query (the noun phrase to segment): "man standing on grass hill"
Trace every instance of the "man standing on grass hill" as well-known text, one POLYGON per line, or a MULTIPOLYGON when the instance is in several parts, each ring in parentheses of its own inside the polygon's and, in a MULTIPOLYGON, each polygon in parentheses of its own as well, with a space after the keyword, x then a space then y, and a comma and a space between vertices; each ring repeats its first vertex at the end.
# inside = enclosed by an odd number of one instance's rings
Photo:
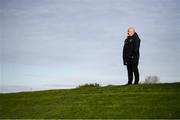
POLYGON ((132 84, 133 78, 133 73, 135 77, 135 79, 134 84, 138 84, 139 80, 139 73, 138 66, 140 54, 139 52, 140 44, 140 40, 141 42, 140 38, 139 38, 137 33, 136 33, 134 28, 128 28, 128 35, 124 42, 123 53, 123 61, 124 65, 128 66, 127 67, 128 75, 128 81, 127 85, 128 85, 132 84))

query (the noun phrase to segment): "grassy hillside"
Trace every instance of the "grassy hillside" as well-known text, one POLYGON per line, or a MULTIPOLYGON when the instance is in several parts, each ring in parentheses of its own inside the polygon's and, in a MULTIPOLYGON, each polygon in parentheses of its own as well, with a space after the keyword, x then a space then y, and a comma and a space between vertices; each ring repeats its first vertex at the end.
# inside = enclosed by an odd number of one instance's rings
POLYGON ((94 87, 82 87, 74 89, 66 90, 54 90, 31 92, 26 92, 6 94, 0 94, 0 118, 180 118, 180 83, 173 83, 169 84, 160 84, 142 85, 120 86, 94 87))

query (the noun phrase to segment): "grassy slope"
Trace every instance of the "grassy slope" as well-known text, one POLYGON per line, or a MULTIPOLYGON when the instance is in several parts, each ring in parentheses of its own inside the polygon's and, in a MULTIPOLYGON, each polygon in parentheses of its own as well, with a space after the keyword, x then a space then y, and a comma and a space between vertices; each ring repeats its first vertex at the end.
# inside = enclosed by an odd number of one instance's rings
POLYGON ((82 87, 77 89, 65 90, 55 90, 32 92, 26 92, 6 94, 0 94, 0 118, 180 118, 180 83, 174 83, 170 84, 163 84, 141 85, 121 86, 95 87, 82 87))

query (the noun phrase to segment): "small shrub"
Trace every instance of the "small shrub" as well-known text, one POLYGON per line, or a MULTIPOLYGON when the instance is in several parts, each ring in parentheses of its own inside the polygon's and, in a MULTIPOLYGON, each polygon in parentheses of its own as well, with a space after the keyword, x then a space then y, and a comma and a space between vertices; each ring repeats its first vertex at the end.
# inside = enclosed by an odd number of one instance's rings
POLYGON ((83 85, 79 85, 78 88, 85 87, 100 87, 100 84, 96 83, 88 83, 90 84, 87 83, 83 85))
POLYGON ((110 84, 105 87, 114 87, 112 86, 114 85, 110 84))
POLYGON ((159 77, 157 76, 147 76, 145 79, 144 83, 146 84, 150 84, 159 83, 160 81, 159 77))

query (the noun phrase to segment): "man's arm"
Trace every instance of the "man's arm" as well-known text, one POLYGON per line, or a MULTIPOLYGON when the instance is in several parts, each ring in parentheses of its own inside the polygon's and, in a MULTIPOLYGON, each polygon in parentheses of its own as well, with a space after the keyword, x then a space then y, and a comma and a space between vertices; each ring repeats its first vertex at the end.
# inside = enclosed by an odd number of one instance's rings
POLYGON ((138 38, 136 38, 134 44, 134 55, 133 56, 135 60, 138 60, 139 58, 139 53, 140 43, 140 39, 138 38))
POLYGON ((125 45, 124 43, 123 52, 123 64, 126 65, 127 65, 127 62, 125 54, 125 45))

